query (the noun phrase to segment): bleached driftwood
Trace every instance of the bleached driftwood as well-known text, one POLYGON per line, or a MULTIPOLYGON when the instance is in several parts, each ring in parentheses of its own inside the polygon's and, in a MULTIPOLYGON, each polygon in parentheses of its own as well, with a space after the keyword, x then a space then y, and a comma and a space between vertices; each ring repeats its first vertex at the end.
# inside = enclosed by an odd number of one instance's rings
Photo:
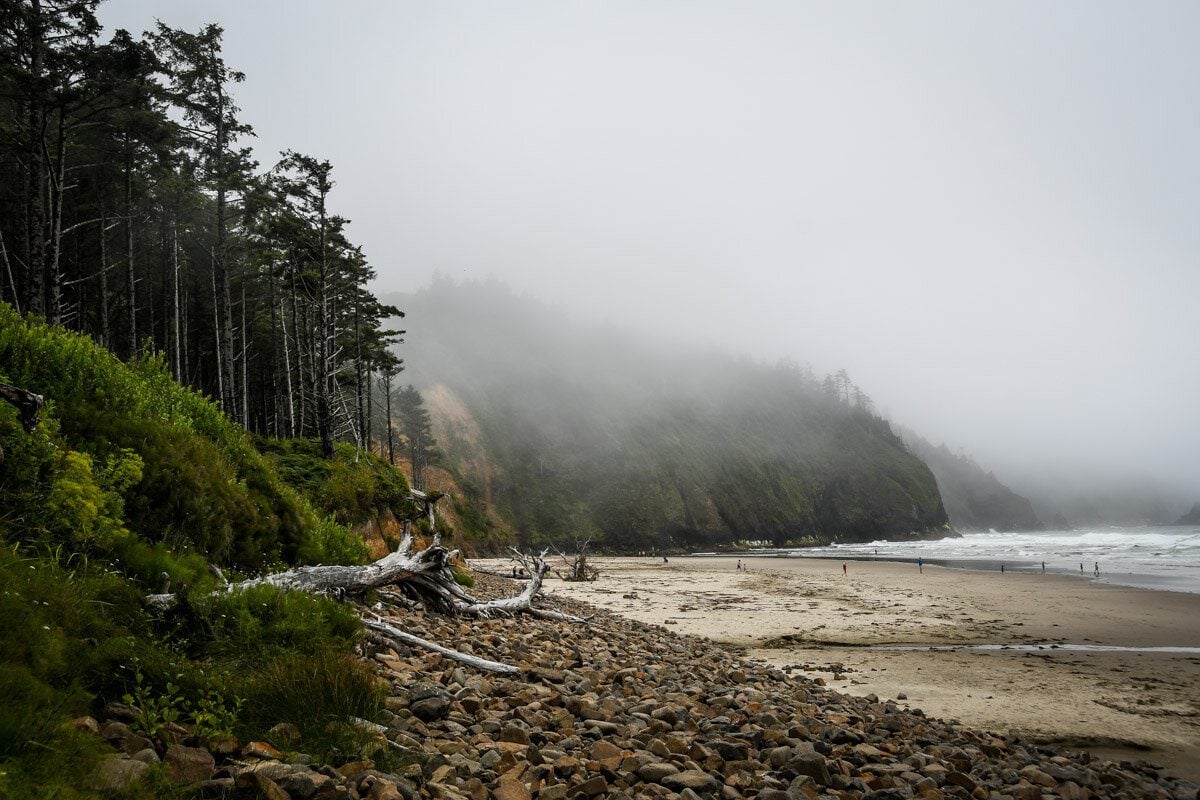
POLYGON ((378 643, 386 645, 397 643, 420 647, 440 654, 452 660, 486 671, 504 674, 519 674, 520 670, 516 667, 447 648, 399 629, 376 615, 367 616, 363 615, 363 623, 373 633, 373 637, 378 643))
POLYGON ((577 539, 574 558, 570 558, 560 550, 556 550, 562 562, 563 569, 554 569, 555 574, 564 581, 577 582, 589 582, 597 580, 600 574, 598 569, 588 563, 588 549, 590 545, 590 538, 580 544, 577 539))
MULTIPOLYGON (((261 585, 270 585, 283 589, 341 596, 361 595, 371 590, 381 590, 378 595, 380 606, 422 605, 445 613, 474 617, 513 616, 524 613, 542 619, 580 623, 586 619, 554 610, 534 608, 532 604, 550 567, 544 561, 545 551, 539 557, 520 554, 531 578, 522 592, 513 597, 487 601, 475 600, 455 579, 450 563, 459 551, 445 549, 437 536, 429 547, 413 554, 411 536, 405 536, 397 550, 370 564, 355 566, 315 566, 301 567, 222 586, 217 592, 232 592, 261 585)), ((515 668, 450 649, 403 631, 373 612, 359 611, 364 625, 375 636, 386 640, 429 649, 448 657, 484 670, 509 674, 516 672, 515 668)), ((147 605, 165 612, 179 604, 179 595, 163 592, 145 597, 147 605)))

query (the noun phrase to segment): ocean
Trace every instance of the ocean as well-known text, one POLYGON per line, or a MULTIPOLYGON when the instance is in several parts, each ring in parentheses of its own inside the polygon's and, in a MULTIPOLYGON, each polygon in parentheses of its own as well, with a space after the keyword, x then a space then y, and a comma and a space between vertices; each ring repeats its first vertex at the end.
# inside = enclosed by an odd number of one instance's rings
POLYGON ((1161 590, 1200 593, 1200 526, 1164 526, 1160 527, 1099 527, 1068 531, 970 533, 959 538, 913 542, 878 541, 862 544, 837 544, 826 547, 752 551, 757 554, 781 557, 807 557, 868 560, 915 561, 921 557, 928 563, 955 568, 995 570, 1042 571, 1043 562, 1047 573, 1066 574, 1089 580, 1161 590), (1098 578, 1094 570, 1097 563, 1100 570, 1098 578))

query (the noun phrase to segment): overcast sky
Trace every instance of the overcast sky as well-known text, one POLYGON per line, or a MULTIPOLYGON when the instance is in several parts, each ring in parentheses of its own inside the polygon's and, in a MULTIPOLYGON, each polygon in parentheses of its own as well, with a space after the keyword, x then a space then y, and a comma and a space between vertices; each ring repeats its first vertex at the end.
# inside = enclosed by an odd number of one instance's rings
POLYGON ((456 278, 493 276, 578 312, 773 360, 788 354, 823 372, 844 367, 888 415, 993 466, 1127 471, 1200 492, 1200 2, 647 2, 362 2, 111 0, 100 9, 104 25, 142 31, 157 16, 173 26, 225 25, 227 61, 249 77, 236 94, 264 165, 285 146, 334 161, 335 202, 379 272, 378 290, 415 290, 437 269, 456 278))

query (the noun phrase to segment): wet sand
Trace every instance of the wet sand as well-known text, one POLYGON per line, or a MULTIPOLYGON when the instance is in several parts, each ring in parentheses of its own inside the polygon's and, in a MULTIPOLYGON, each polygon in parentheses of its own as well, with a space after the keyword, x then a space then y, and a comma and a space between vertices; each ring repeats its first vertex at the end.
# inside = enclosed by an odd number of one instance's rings
MULTIPOLYGON (((602 578, 586 585, 547 579, 547 593, 583 600, 641 621, 747 648, 749 655, 807 675, 847 693, 893 698, 929 714, 1036 741, 1088 749, 1107 758, 1144 759, 1165 764, 1170 773, 1200 781, 1200 653, 1080 652, 1047 647, 1030 651, 885 651, 872 646, 891 644, 942 645, 1039 645, 1059 644, 1200 648, 1200 595, 1122 587, 1057 575, 970 571, 902 563, 850 561, 844 577, 840 560, 746 558, 747 572, 736 571, 736 557, 675 557, 665 566, 660 559, 594 559, 602 578)), ((499 570, 508 570, 507 562, 491 562, 499 570)))

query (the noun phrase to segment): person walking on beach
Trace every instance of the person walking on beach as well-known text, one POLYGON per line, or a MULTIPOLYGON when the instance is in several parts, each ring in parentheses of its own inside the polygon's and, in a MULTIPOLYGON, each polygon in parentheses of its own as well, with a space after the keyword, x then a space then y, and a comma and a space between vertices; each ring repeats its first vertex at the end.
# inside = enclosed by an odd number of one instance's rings
POLYGON ((918 557, 918 562, 919 572, 923 574, 923 557, 918 557))
POLYGON ((1095 569, 1094 567, 1095 576, 1099 576, 1100 572, 1098 562, 1095 562, 1095 569))
POLYGON ((1002 574, 1006 571, 1005 570, 1004 564, 1001 564, 1000 566, 1000 570, 1002 574))
POLYGON ((1045 573, 1046 569, 1045 563, 1044 560, 1041 564, 1042 572, 1045 573))
POLYGON ((848 575, 847 569, 847 565, 844 561, 842 567, 844 576, 848 575))

